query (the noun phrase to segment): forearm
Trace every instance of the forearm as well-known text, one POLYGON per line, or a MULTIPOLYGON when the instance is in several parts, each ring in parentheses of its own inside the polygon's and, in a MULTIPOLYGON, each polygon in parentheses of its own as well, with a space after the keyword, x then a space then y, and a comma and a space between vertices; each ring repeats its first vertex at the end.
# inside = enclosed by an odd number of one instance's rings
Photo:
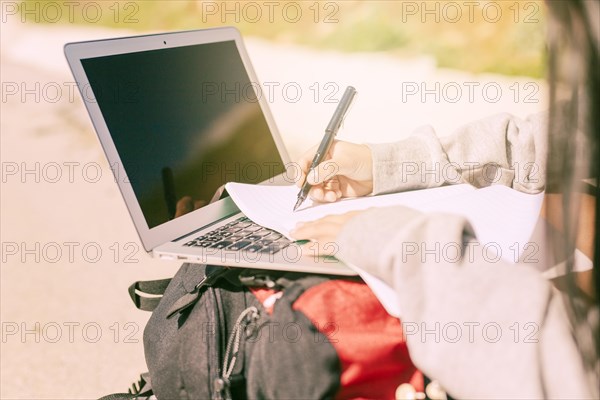
POLYGON ((473 240, 468 223, 461 217, 445 214, 426 215, 404 207, 368 210, 351 219, 337 238, 340 258, 367 270, 391 285, 397 294, 412 361, 425 373, 441 382, 451 395, 461 398, 590 398, 593 393, 583 378, 581 362, 570 332, 570 324, 558 295, 536 270, 525 265, 511 265, 492 258, 485 251, 483 245, 473 240), (561 375, 560 369, 570 370, 568 377, 561 375), (560 355, 562 361, 557 360, 549 351, 560 355))
POLYGON ((502 184, 527 193, 536 193, 544 189, 547 151, 546 122, 545 114, 538 114, 523 120, 507 114, 500 114, 463 126, 452 135, 439 138, 431 127, 422 127, 407 139, 395 143, 379 144, 369 144, 373 157, 373 193, 377 194, 398 191, 436 187, 446 184, 469 183, 481 188, 493 184, 502 184))

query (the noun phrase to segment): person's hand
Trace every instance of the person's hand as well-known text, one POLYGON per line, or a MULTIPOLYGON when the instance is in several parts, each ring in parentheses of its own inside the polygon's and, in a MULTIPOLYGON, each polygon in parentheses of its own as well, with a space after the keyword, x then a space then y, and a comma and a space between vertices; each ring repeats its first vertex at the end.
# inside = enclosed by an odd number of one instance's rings
MULTIPOLYGON (((314 200, 324 202, 333 202, 343 197, 357 197, 366 195, 372 192, 373 188, 372 157, 369 146, 340 141, 335 141, 325 159, 307 177, 308 183, 312 185, 309 195, 314 200)), ((299 188, 303 184, 318 146, 314 146, 306 152, 297 162, 302 174, 296 184, 299 188)))
POLYGON ((318 246, 319 254, 324 255, 336 255, 332 253, 332 245, 338 251, 335 242, 336 238, 348 220, 362 212, 360 211, 352 211, 342 214, 330 215, 314 221, 302 223, 298 223, 295 228, 290 234, 294 240, 310 240, 314 245, 318 246))

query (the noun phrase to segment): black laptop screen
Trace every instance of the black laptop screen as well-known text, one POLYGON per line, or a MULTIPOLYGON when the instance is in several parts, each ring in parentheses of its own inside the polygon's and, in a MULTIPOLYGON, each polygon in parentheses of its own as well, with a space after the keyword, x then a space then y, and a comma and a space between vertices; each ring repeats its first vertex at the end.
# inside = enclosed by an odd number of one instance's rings
POLYGON ((83 59, 82 64, 97 102, 114 142, 149 228, 153 228, 185 212, 208 204, 221 186, 230 181, 249 183, 260 183, 284 171, 284 166, 256 97, 260 92, 255 83, 250 81, 234 41, 222 42, 83 59))

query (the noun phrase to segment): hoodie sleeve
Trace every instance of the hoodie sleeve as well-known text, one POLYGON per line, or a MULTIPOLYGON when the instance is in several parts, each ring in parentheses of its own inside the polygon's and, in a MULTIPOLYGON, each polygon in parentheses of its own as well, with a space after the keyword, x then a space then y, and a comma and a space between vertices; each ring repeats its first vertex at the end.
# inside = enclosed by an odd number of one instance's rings
POLYGON ((339 258, 345 262, 357 265, 383 280, 394 289, 401 313, 401 321, 411 357, 415 365, 427 375, 438 380, 452 397, 468 399, 539 399, 543 398, 582 399, 594 398, 599 394, 589 382, 581 360, 561 294, 530 265, 509 263, 487 251, 485 246, 475 240, 469 223, 461 216, 442 213, 423 214, 408 207, 394 207, 370 209, 352 218, 338 236, 339 258))
POLYGON ((431 126, 426 126, 418 129, 408 138, 394 143, 376 144, 366 144, 371 148, 373 159, 373 194, 437 187, 445 184, 462 183, 469 183, 477 187, 484 187, 493 184, 502 184, 526 193, 538 193, 544 189, 547 152, 547 114, 538 114, 522 119, 506 114, 500 114, 465 125, 449 136, 439 138, 431 126))

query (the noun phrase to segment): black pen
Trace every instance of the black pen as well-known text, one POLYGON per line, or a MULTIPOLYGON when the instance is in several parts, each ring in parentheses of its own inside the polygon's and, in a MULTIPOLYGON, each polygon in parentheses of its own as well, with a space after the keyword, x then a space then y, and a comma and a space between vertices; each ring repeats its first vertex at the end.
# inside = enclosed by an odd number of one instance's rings
MULTIPOLYGON (((308 170, 307 175, 322 162, 324 158, 329 151, 334 141, 336 135, 351 104, 357 92, 355 88, 351 86, 348 86, 333 115, 325 131, 325 134, 308 170)), ((311 186, 306 178, 298 195, 298 199, 293 209, 294 212, 305 200, 310 190, 311 186)))

